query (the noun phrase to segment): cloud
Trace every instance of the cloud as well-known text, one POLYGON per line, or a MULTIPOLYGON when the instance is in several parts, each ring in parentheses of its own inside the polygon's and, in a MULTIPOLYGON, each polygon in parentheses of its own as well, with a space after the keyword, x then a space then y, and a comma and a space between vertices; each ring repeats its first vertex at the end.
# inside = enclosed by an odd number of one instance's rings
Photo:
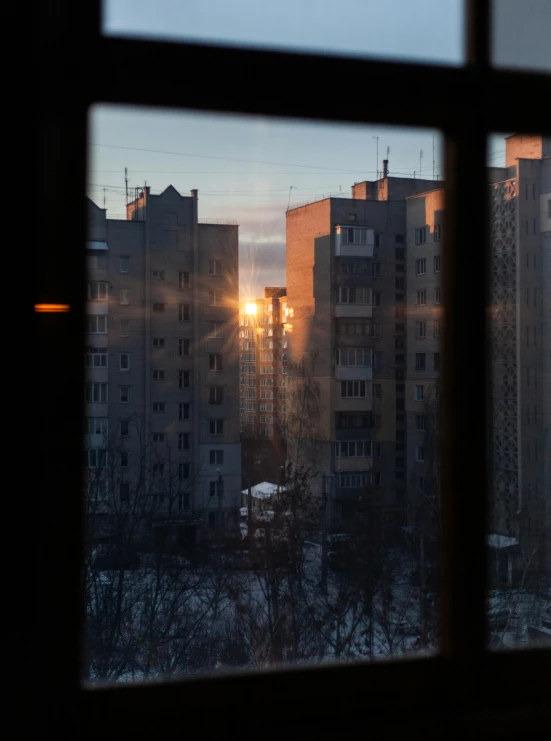
POLYGON ((260 242, 240 239, 239 250, 239 271, 240 293, 242 298, 262 297, 264 286, 285 285, 286 276, 285 241, 260 242))

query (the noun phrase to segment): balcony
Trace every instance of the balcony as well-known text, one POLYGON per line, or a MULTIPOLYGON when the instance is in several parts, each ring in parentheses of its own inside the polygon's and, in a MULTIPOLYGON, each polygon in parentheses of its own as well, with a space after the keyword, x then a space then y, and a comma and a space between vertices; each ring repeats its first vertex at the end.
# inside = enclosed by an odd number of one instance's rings
POLYGON ((371 318, 373 310, 372 306, 367 304, 351 304, 337 303, 335 306, 335 318, 371 318))
POLYGON ((337 380, 365 380, 369 381, 372 380, 373 374, 372 367, 364 366, 336 366, 335 371, 335 376, 337 380))
POLYGON ((353 472, 359 471, 363 472, 367 469, 372 469, 373 465, 373 459, 365 457, 340 457, 334 456, 334 468, 335 472, 344 472, 348 471, 353 472))
POLYGON ((337 226, 335 234, 335 257, 349 257, 372 258, 374 249, 375 239, 374 229, 362 227, 355 227, 337 226))

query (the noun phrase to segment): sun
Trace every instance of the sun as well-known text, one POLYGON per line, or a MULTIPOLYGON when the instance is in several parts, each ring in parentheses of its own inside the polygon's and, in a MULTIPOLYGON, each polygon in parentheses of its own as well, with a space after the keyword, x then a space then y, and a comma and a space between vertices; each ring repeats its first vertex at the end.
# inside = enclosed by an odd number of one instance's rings
POLYGON ((257 310, 256 304, 254 303, 247 303, 245 306, 245 313, 248 315, 255 315, 257 310))

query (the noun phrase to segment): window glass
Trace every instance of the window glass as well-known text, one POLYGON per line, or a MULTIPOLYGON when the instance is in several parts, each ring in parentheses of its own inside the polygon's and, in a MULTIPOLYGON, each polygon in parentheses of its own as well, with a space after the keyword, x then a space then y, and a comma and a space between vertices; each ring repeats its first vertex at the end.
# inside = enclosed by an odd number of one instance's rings
POLYGON ((496 66, 551 72, 551 46, 549 42, 549 31, 551 27, 551 4, 546 0, 492 0, 493 19, 492 54, 493 61, 496 66))
POLYGON ((338 5, 327 0, 282 0, 276 4, 251 0, 188 0, 184 3, 174 0, 163 0, 154 6, 143 0, 104 0, 104 32, 111 34, 148 36, 214 43, 218 42, 249 46, 264 46, 333 53, 436 61, 457 65, 463 62, 463 0, 418 0, 413 4, 407 0, 388 0, 383 4, 369 0, 344 0, 338 5))
POLYGON ((549 387, 551 376, 551 285, 548 277, 551 272, 551 219, 546 218, 544 205, 551 186, 551 140, 538 135, 501 137, 504 164, 509 169, 494 168, 489 186, 491 235, 490 246, 491 274, 491 414, 492 492, 487 540, 489 567, 488 621, 490 646, 496 650, 548 644, 551 637, 551 592, 548 585, 551 572, 551 542, 549 538, 551 475, 548 434, 551 423, 549 387), (525 229, 525 222, 537 217, 541 226, 537 234, 525 229))
POLYGON ((93 109, 87 220, 92 234, 103 239, 112 258, 100 277, 94 261, 88 263, 90 285, 106 283, 110 300, 98 301, 94 287, 87 302, 86 417, 107 420, 92 427, 105 432, 84 435, 86 475, 110 484, 85 488, 89 533, 87 559, 87 676, 93 680, 127 681, 278 664, 381 659, 438 649, 439 586, 437 576, 439 489, 438 405, 440 309, 433 300, 441 276, 432 269, 446 242, 431 238, 442 217, 442 161, 439 135, 433 132, 104 108, 93 109))

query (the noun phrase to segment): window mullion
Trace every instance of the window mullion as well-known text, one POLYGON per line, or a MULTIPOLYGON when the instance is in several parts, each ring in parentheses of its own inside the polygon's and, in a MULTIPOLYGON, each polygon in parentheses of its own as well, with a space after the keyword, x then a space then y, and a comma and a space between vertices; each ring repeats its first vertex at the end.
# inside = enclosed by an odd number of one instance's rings
POLYGON ((470 673, 469 688, 475 691, 473 679, 479 672, 486 644, 484 607, 486 593, 485 538, 488 489, 488 461, 489 399, 486 338, 487 292, 489 270, 487 189, 485 168, 486 150, 486 131, 475 104, 472 117, 463 119, 457 131, 446 136, 446 229, 442 255, 443 299, 445 331, 442 340, 443 371, 442 400, 443 455, 442 460, 442 535, 443 551, 442 650, 455 666, 470 673))

